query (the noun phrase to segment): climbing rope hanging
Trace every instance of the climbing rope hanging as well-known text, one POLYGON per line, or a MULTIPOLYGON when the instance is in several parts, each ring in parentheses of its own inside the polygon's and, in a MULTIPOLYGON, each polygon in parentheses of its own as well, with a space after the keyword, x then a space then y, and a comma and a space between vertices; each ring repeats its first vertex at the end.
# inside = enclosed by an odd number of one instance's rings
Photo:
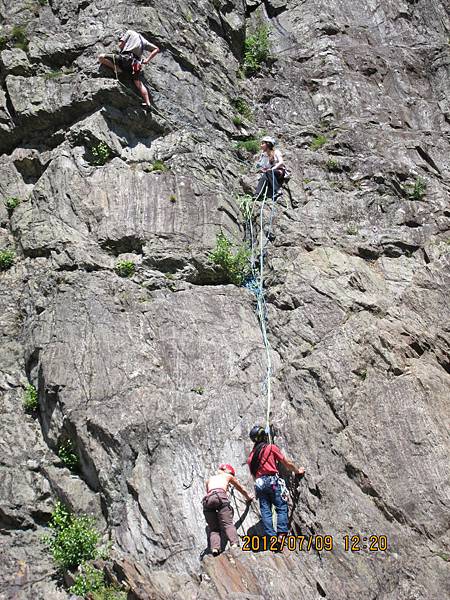
POLYGON ((245 211, 246 221, 246 228, 249 234, 250 240, 250 256, 252 277, 246 286, 255 296, 257 305, 256 311, 261 330, 266 357, 266 373, 263 385, 265 389, 266 399, 265 428, 269 438, 269 443, 272 443, 272 434, 270 426, 271 405, 272 397, 272 388, 271 384, 272 376, 272 369, 271 348, 267 332, 267 309, 264 292, 264 261, 266 252, 266 248, 271 236, 273 217, 275 206, 275 173, 272 169, 272 196, 269 222, 266 228, 264 226, 264 210, 266 206, 267 196, 267 181, 253 201, 251 211, 245 211), (253 223, 253 216, 256 203, 261 196, 262 200, 259 212, 259 258, 257 262, 256 254, 257 241, 253 223), (256 265, 258 261, 258 269, 256 265))

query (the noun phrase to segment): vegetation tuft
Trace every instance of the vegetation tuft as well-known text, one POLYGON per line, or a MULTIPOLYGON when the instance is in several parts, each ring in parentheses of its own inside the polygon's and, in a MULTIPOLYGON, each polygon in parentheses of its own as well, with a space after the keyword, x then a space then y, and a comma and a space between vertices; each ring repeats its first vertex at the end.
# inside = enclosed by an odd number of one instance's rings
POLYGON ((172 203, 176 203, 176 201, 177 199, 175 194, 171 194, 169 197, 169 201, 172 203))
POLYGON ((97 547, 100 537, 100 535, 94 527, 92 519, 86 516, 77 517, 70 513, 66 507, 61 503, 57 502, 50 521, 49 525, 52 532, 48 535, 44 536, 43 541, 49 548, 54 560, 61 569, 76 569, 82 562, 96 558, 97 554, 97 547))
POLYGON ((245 221, 247 221, 251 218, 252 214, 253 206, 253 197, 249 194, 244 194, 237 197, 238 204, 242 215, 245 221))
POLYGON ((239 286, 243 284, 250 275, 250 266, 249 261, 250 255, 250 251, 246 245, 234 246, 230 240, 221 232, 217 237, 216 246, 210 256, 213 262, 220 267, 226 276, 229 282, 239 286))
POLYGON ((101 141, 97 145, 93 145, 90 149, 91 158, 90 163, 96 166, 103 166, 110 159, 111 155, 111 151, 109 147, 108 147, 106 143, 101 141))
POLYGON ((339 172, 342 170, 340 165, 338 161, 332 158, 330 158, 329 160, 328 158, 326 165, 327 169, 331 172, 339 172))
POLYGON ((313 139, 310 144, 309 149, 313 151, 315 151, 321 148, 322 146, 326 144, 328 140, 326 136, 325 136, 321 134, 313 138, 313 139))
POLYGON ((417 177, 415 181, 414 185, 409 186, 408 192, 408 196, 410 200, 420 201, 424 198, 426 191, 427 185, 425 180, 421 177, 417 177))
POLYGON ((258 140, 254 138, 237 142, 236 146, 235 146, 237 150, 244 150, 249 153, 254 154, 258 152, 260 148, 260 144, 258 140))
POLYGON ((11 212, 19 205, 21 201, 20 198, 16 197, 7 197, 4 202, 6 209, 10 212, 11 212))
POLYGON ((158 172, 165 172, 169 170, 169 168, 165 163, 164 161, 160 160, 155 160, 152 164, 150 168, 151 171, 158 172))
POLYGON ((26 31, 24 26, 20 25, 17 25, 13 27, 10 39, 11 43, 12 41, 13 46, 21 49, 26 52, 28 51, 29 41, 26 35, 26 31))
POLYGON ((5 249, 6 250, 0 250, 0 271, 5 271, 9 269, 13 265, 15 257, 15 253, 13 251, 5 249))
POLYGON ((121 277, 130 277, 135 274, 136 268, 136 264, 131 260, 121 260, 117 262, 115 269, 117 274, 121 277))
POLYGON ((198 386, 199 387, 195 387, 191 388, 191 391, 199 395, 203 395, 205 390, 204 387, 198 386))
POLYGON ((26 387, 23 398, 23 407, 26 413, 33 413, 37 411, 38 407, 38 396, 36 388, 31 384, 26 387))
POLYGON ((70 440, 69 440, 59 445, 58 451, 58 455, 62 462, 67 468, 73 472, 79 471, 80 465, 80 461, 74 443, 70 440))
POLYGON ((256 29, 253 33, 246 38, 244 44, 244 57, 243 70, 246 77, 250 77, 260 71, 264 63, 266 63, 269 57, 270 50, 269 33, 269 28, 265 24, 256 29))

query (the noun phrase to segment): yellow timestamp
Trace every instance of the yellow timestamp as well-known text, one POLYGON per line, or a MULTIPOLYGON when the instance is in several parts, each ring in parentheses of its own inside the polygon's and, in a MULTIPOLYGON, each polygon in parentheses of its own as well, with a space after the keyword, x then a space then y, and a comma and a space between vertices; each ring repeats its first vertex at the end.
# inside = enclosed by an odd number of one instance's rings
POLYGON ((359 552, 365 550, 371 552, 384 552, 388 550, 388 540, 386 535, 345 535, 336 542, 336 538, 331 535, 315 535, 309 536, 301 535, 267 536, 246 535, 242 537, 242 551, 247 552, 257 552, 266 551, 279 552, 284 550, 293 551, 305 551, 328 552, 342 548, 346 552, 359 552))
POLYGON ((364 536, 357 534, 352 535, 344 535, 343 537, 344 551, 359 552, 362 550, 367 550, 371 552, 378 552, 376 551, 384 552, 388 550, 388 543, 387 536, 383 535, 374 535, 364 536))

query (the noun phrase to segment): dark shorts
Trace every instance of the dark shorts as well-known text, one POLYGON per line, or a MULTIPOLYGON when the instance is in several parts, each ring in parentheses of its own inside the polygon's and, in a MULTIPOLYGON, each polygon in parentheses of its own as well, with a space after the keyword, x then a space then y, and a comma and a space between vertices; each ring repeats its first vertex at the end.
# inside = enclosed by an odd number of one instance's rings
POLYGON ((132 65, 133 61, 133 56, 131 53, 121 54, 115 54, 112 53, 103 55, 114 64, 118 65, 120 69, 134 80, 142 80, 143 74, 143 70, 133 73, 132 65))

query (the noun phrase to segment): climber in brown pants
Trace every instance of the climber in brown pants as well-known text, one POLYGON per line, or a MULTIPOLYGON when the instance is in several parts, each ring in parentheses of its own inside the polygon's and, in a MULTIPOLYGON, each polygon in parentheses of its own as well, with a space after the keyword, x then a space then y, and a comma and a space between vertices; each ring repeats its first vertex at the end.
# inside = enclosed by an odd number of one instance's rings
POLYGON ((209 528, 209 544, 212 554, 216 556, 219 554, 221 545, 221 533, 224 533, 232 547, 238 547, 239 543, 237 532, 233 520, 233 513, 227 493, 229 485, 233 485, 246 499, 249 503, 255 498, 247 492, 235 477, 235 470, 230 464, 220 464, 217 473, 208 479, 206 483, 206 489, 207 493, 202 502, 204 515, 209 528))

